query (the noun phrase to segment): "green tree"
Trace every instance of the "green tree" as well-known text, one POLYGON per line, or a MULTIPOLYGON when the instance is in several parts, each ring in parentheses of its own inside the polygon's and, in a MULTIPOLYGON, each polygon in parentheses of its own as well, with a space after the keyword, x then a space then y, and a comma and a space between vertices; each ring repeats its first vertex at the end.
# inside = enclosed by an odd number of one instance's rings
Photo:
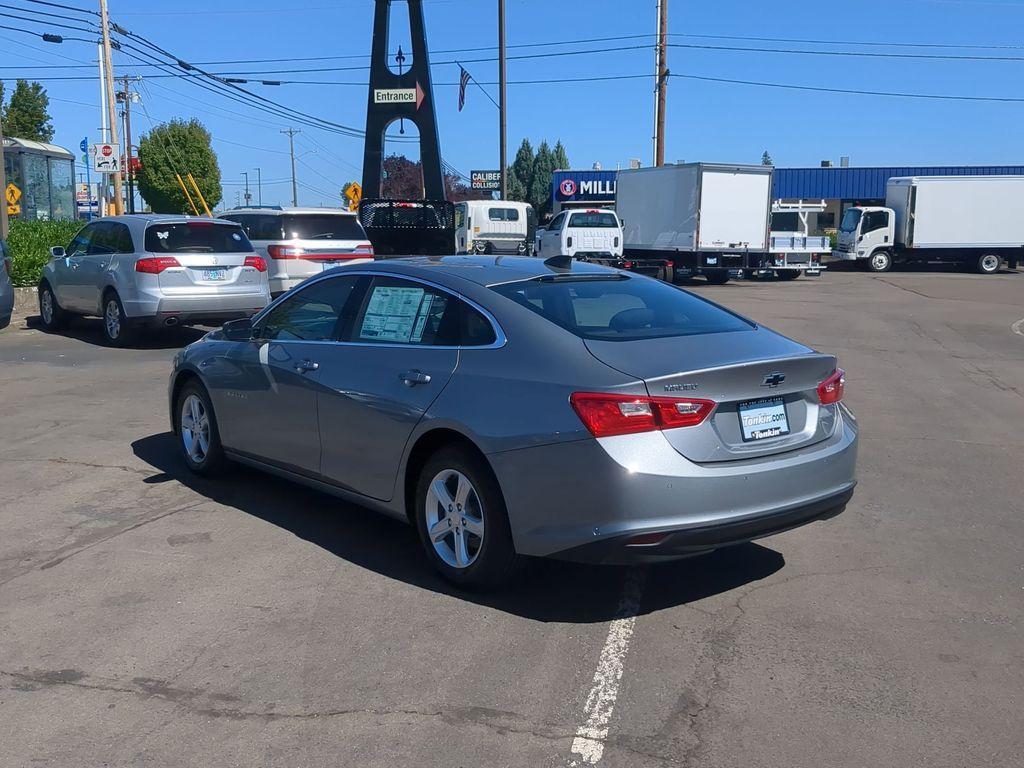
POLYGON ((762 156, 761 163, 764 166, 771 166, 774 164, 771 156, 767 150, 765 150, 762 156))
POLYGON ((553 151, 554 165, 555 170, 567 170, 571 168, 567 153, 563 145, 560 140, 558 140, 553 151))
POLYGON ((533 167, 533 176, 529 190, 528 200, 541 220, 551 211, 551 186, 553 172, 556 168, 554 154, 546 141, 542 141, 538 148, 533 167))
POLYGON ((534 152, 529 139, 524 138, 508 171, 509 175, 508 182, 508 193, 509 199, 524 202, 529 202, 529 191, 532 183, 534 164, 534 152))
MULTIPOLYGON (((3 126, 5 135, 25 139, 46 142, 52 141, 54 131, 48 111, 49 99, 43 86, 37 82, 30 83, 19 78, 7 104, 3 111, 3 126)), ((0 101, 2 101, 2 89, 0 89, 0 101)))
POLYGON ((138 187, 141 195, 155 213, 193 213, 175 175, 191 173, 208 205, 212 210, 222 199, 221 177, 216 155, 211 146, 211 135, 199 121, 193 119, 189 121, 175 120, 156 126, 139 140, 139 157, 141 168, 138 173, 138 187))

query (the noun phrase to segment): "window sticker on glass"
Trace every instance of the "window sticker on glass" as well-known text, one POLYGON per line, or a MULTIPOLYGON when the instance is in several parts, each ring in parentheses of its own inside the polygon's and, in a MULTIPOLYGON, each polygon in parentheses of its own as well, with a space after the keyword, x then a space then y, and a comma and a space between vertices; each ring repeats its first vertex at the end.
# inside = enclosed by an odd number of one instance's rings
POLYGON ((424 288, 412 287, 389 287, 379 286, 374 288, 362 322, 359 338, 363 340, 377 340, 402 343, 418 343, 422 340, 425 324, 433 295, 426 295, 424 288))

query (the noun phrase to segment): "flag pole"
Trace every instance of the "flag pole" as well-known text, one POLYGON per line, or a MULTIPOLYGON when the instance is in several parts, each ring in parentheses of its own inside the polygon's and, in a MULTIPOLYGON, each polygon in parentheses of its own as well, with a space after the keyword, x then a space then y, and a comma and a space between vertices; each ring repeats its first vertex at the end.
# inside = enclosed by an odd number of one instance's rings
POLYGON ((499 60, 499 85, 500 139, 499 137, 501 198, 507 200, 507 181, 506 112, 507 107, 506 92, 506 51, 505 28, 505 0, 498 0, 498 20, 499 28, 498 32, 499 60))

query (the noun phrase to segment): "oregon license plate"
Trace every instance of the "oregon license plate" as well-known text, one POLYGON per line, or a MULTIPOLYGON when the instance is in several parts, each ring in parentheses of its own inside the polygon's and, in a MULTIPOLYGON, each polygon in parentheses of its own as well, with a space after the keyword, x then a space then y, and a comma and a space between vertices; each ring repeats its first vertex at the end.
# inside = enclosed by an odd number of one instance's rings
POLYGON ((761 440, 786 435, 790 433, 783 397, 773 397, 738 404, 738 410, 743 440, 747 442, 761 440))
POLYGON ((226 271, 223 269, 205 269, 203 272, 203 279, 209 281, 223 281, 226 277, 226 271))

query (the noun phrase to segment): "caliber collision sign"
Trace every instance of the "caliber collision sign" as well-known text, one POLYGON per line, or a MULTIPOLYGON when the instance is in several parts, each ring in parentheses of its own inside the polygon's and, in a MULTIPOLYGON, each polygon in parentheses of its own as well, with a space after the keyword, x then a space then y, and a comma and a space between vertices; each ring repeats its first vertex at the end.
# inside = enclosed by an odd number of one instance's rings
POLYGON ((471 187, 473 190, 488 191, 497 191, 501 189, 501 175, 499 170, 487 171, 475 170, 470 173, 471 179, 471 187))

